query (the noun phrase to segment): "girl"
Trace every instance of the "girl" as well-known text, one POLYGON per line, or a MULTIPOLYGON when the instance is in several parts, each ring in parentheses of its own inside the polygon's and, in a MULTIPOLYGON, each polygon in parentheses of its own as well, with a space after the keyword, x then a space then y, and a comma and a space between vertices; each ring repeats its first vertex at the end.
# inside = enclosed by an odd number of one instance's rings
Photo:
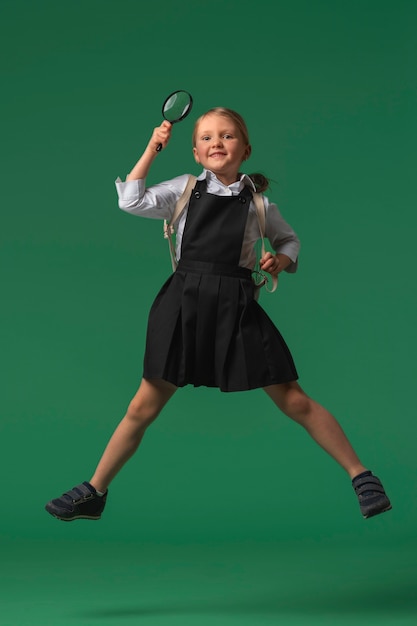
MULTIPOLYGON (((291 355, 280 333, 254 298, 254 286, 251 275, 256 261, 254 247, 260 235, 252 192, 266 190, 269 181, 259 175, 240 174, 240 165, 250 157, 251 147, 245 122, 237 112, 216 107, 197 119, 193 136, 193 150, 195 161, 203 167, 187 206, 177 221, 176 253, 179 265, 156 297, 149 316, 142 382, 108 444, 92 478, 48 503, 45 510, 60 520, 99 519, 105 506, 109 484, 138 447, 147 429, 179 387, 189 384, 219 387, 223 392, 263 388, 279 409, 306 429, 313 439, 347 471, 357 494, 362 515, 367 518, 391 509, 391 505, 379 479, 362 464, 335 418, 323 407, 306 395, 297 382, 297 372, 291 355)), ((165 120, 154 132, 143 154, 124 182, 116 181, 120 208, 133 214, 169 220, 188 182, 187 175, 147 188, 144 181, 157 154, 157 146, 167 147, 173 126, 165 120)), ((296 272, 299 242, 295 233, 283 219, 277 208, 264 197, 267 236, 275 253, 266 252, 260 260, 260 269, 275 278, 283 271, 296 272)))

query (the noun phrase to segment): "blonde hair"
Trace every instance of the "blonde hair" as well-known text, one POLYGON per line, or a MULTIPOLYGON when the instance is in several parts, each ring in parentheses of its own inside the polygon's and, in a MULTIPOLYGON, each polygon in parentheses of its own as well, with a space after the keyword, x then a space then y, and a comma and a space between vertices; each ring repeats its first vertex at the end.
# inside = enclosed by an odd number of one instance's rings
MULTIPOLYGON (((235 125, 240 133, 243 140, 246 145, 250 145, 249 135, 246 123, 241 115, 235 111, 231 109, 223 107, 216 107, 209 110, 198 118, 195 123, 192 138, 193 148, 196 144, 197 129, 201 121, 208 115, 215 115, 229 118, 235 125)), ((248 175, 256 187, 256 191, 261 193, 267 190, 269 186, 269 181, 262 173, 253 173, 248 175)))

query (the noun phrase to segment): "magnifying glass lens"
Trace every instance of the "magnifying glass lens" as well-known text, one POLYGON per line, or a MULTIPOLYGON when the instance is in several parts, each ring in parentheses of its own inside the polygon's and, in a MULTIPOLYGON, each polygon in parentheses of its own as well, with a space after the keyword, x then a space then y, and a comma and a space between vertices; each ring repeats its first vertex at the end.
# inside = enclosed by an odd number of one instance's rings
POLYGON ((180 121, 186 117, 190 111, 192 106, 192 97, 188 92, 179 90, 173 93, 165 100, 162 110, 163 115, 166 120, 172 123, 180 121))

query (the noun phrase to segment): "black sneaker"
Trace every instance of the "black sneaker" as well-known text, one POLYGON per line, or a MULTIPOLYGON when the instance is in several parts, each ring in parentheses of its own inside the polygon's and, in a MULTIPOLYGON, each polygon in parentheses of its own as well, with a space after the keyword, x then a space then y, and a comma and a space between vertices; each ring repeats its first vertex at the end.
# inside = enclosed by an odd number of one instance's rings
POLYGON ((358 498, 361 512, 365 519, 369 518, 389 510, 392 508, 390 501, 382 485, 380 480, 369 471, 365 471, 357 476, 351 481, 358 498))
POLYGON ((46 511, 58 519, 65 521, 72 521, 76 519, 84 519, 99 520, 104 509, 107 497, 107 491, 103 496, 99 496, 93 486, 86 481, 65 493, 59 498, 49 501, 45 507, 46 511))

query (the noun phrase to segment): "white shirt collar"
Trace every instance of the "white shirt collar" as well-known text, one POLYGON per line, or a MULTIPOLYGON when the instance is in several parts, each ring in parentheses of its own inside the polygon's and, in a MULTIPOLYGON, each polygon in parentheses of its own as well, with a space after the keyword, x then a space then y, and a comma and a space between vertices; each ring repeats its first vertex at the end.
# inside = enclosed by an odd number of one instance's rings
POLYGON ((203 172, 198 176, 197 180, 207 180, 207 182, 212 182, 226 189, 227 187, 233 193, 240 193, 246 185, 252 190, 256 192, 256 188, 253 182, 249 176, 243 173, 239 173, 241 178, 237 181, 228 186, 224 185, 216 176, 213 172, 207 169, 203 169, 203 172))

